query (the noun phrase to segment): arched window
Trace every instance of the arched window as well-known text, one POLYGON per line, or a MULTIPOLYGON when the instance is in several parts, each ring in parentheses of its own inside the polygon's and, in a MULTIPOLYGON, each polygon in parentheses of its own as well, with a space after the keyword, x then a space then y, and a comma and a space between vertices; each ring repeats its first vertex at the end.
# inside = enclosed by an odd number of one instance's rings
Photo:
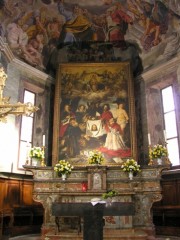
MULTIPOLYGON (((31 147, 32 143, 34 118, 34 113, 33 113, 29 116, 22 116, 21 127, 20 134, 20 138, 19 159, 18 168, 22 168, 23 164, 24 166, 25 164, 28 159, 28 149, 31 147)), ((26 103, 31 102, 34 106, 35 104, 35 102, 36 94, 28 90, 24 89, 24 103, 26 103)))
POLYGON ((179 155, 180 157, 179 150, 179 140, 177 125, 177 120, 175 103, 173 93, 173 88, 171 85, 162 89, 161 90, 162 100, 163 106, 163 110, 164 122, 165 132, 164 130, 165 137, 167 144, 168 151, 169 155, 169 159, 170 159, 173 166, 178 165, 180 164, 180 162, 179 155))

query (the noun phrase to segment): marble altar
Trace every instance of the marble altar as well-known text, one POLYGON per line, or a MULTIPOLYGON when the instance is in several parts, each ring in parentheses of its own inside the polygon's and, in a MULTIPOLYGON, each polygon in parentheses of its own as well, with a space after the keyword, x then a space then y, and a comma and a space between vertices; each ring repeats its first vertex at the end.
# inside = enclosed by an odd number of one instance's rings
MULTIPOLYGON (((52 211, 52 205, 55 203, 86 203, 91 202, 91 199, 96 198, 101 199, 103 193, 110 189, 116 190, 119 194, 115 198, 116 202, 132 203, 134 206, 134 213, 130 216, 117 216, 105 217, 105 221, 103 229, 104 233, 104 239, 108 239, 109 234, 112 239, 123 239, 125 238, 115 237, 116 233, 126 233, 129 238, 127 239, 138 239, 136 235, 140 232, 143 237, 139 238, 140 239, 153 239, 155 234, 154 227, 152 220, 152 214, 151 209, 154 202, 160 201, 162 197, 160 181, 163 169, 167 169, 169 166, 143 166, 140 173, 134 176, 133 180, 129 180, 128 174, 124 172, 117 166, 111 166, 107 167, 102 165, 103 166, 97 166, 75 167, 71 174, 66 181, 62 181, 53 170, 53 167, 40 167, 24 166, 25 169, 31 171, 33 174, 34 188, 33 197, 35 201, 41 202, 44 208, 44 220, 41 233, 42 237, 42 240, 57 239, 66 239, 58 237, 62 233, 58 233, 56 228, 55 217, 52 211), (88 187, 87 191, 82 191, 82 183, 87 182, 88 187), (98 175, 98 184, 94 183, 93 178, 98 175)), ((80 236, 75 239, 83 239, 82 234, 80 236)))

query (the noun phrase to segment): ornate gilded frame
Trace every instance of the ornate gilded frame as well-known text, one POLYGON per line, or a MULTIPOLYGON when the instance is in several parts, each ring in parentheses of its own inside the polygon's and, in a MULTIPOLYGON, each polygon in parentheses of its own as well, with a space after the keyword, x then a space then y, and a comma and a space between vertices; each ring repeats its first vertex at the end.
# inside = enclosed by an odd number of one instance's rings
MULTIPOLYGON (((54 165, 58 160, 66 158, 75 166, 85 166, 88 164, 87 159, 87 151, 97 149, 103 149, 107 139, 107 133, 108 129, 106 130, 106 134, 97 137, 91 136, 91 140, 96 142, 90 146, 89 143, 76 137, 82 135, 80 134, 76 136, 76 132, 83 129, 82 139, 86 136, 87 130, 87 123, 94 121, 89 109, 96 105, 101 109, 95 117, 98 123, 100 118, 102 121, 102 109, 107 103, 110 108, 109 110, 113 112, 113 118, 116 124, 117 118, 114 117, 118 105, 122 101, 129 118, 129 119, 125 128, 126 132, 126 140, 122 139, 129 150, 129 152, 118 156, 119 161, 113 161, 116 157, 108 155, 111 152, 103 152, 106 160, 103 164, 108 166, 115 165, 121 165, 124 160, 128 158, 137 158, 137 151, 135 121, 134 87, 132 74, 129 62, 122 62, 120 63, 65 63, 59 65, 55 87, 54 119, 53 132, 53 140, 52 165, 54 165), (70 145, 64 146, 65 138, 72 142, 75 137, 79 140, 70 148, 74 149, 74 153, 79 147, 79 154, 70 157, 67 150, 67 156, 64 148, 70 145), (77 127, 77 109, 79 105, 85 105, 86 110, 88 113, 85 121, 83 117, 80 121, 84 121, 81 126, 79 122, 77 127), (69 104, 71 108, 70 119, 68 116, 68 122, 66 122, 66 116, 62 110, 67 107, 64 106, 69 104), (69 124, 64 130, 63 128, 65 124, 69 124), (104 140, 98 140, 104 135, 104 140), (81 145, 77 146, 77 142, 81 145)), ((103 120, 106 121, 107 128, 109 128, 109 121, 103 120)), ((101 130, 105 131, 105 126, 101 126, 101 130)))

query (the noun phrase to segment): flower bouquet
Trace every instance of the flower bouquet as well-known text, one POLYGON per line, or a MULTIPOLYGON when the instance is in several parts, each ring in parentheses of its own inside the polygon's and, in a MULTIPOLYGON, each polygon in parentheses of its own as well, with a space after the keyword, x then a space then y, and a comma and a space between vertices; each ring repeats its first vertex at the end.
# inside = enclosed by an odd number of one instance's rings
POLYGON ((30 148, 29 151, 29 157, 31 158, 31 162, 32 166, 40 166, 45 156, 44 150, 43 148, 34 146, 35 147, 30 148))
POLYGON ((96 164, 101 165, 105 159, 104 160, 104 156, 101 154, 102 153, 96 150, 95 151, 91 151, 89 152, 88 163, 91 164, 96 164))
POLYGON ((152 159, 157 159, 162 157, 166 157, 168 156, 168 152, 166 147, 162 145, 158 144, 156 145, 155 145, 149 149, 149 158, 152 159))
POLYGON ((157 160, 157 164, 160 165, 162 165, 163 161, 163 158, 168 156, 168 151, 166 147, 160 144, 156 144, 158 145, 154 145, 154 146, 149 148, 149 155, 150 163, 148 164, 152 165, 153 164, 153 160, 157 160))
POLYGON ((64 160, 59 160, 59 161, 54 167, 54 171, 58 173, 58 175, 62 176, 63 175, 67 175, 71 173, 73 168, 74 168, 68 161, 64 160))
POLYGON ((124 172, 131 172, 135 173, 136 172, 140 172, 141 170, 140 169, 140 165, 138 165, 136 161, 133 159, 127 159, 127 160, 121 167, 124 172))
POLYGON ((121 167, 124 172, 128 172, 129 174, 129 179, 131 180, 133 179, 133 175, 136 173, 141 171, 140 169, 140 165, 136 164, 138 163, 133 159, 127 159, 127 160, 121 167))
POLYGON ((41 160, 43 157, 44 159, 44 151, 41 147, 37 147, 33 146, 35 147, 30 148, 29 153, 29 157, 31 158, 35 158, 41 160))

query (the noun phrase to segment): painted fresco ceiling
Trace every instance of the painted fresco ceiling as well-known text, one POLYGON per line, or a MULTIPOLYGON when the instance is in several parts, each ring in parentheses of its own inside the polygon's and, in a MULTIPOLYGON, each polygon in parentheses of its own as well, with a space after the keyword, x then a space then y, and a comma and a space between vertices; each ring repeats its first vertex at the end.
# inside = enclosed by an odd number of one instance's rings
POLYGON ((104 60, 108 61, 119 60, 132 60, 135 70, 142 61, 142 68, 147 69, 171 58, 175 55, 179 53, 180 37, 180 0, 77 0, 0 0, 0 35, 9 45, 16 57, 41 70, 49 73, 51 68, 55 68, 57 62, 69 61, 74 62, 95 61, 100 62, 104 60))

